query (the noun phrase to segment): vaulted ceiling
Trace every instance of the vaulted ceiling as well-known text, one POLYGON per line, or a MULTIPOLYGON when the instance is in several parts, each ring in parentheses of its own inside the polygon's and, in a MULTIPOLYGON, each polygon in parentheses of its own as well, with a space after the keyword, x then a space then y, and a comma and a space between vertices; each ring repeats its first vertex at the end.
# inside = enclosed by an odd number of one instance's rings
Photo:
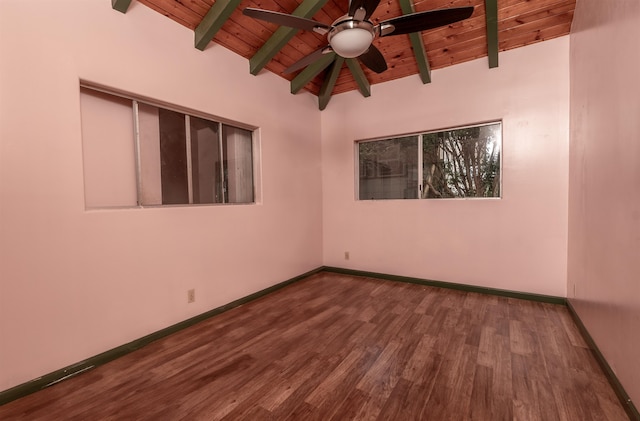
MULTIPOLYGON (((162 14, 182 25, 194 30, 196 48, 206 50, 210 42, 221 45, 248 59, 250 72, 256 74, 265 69, 292 81, 292 93, 305 89, 320 97, 320 108, 324 108, 331 95, 358 89, 364 96, 370 95, 370 85, 417 74, 417 83, 430 83, 430 70, 437 69, 487 56, 487 67, 499 66, 499 52, 569 34, 576 0, 382 0, 371 17, 373 23, 410 13, 444 8, 474 6, 474 12, 470 18, 450 25, 410 35, 376 38, 374 45, 381 51, 387 62, 388 70, 378 74, 359 64, 357 60, 337 61, 338 65, 319 65, 291 74, 284 74, 285 69, 303 57, 327 45, 326 36, 309 31, 301 31, 285 28, 243 15, 242 10, 248 7, 295 14, 329 24, 347 13, 348 0, 215 0, 133 0, 162 14)), ((126 12, 132 0, 112 0, 114 9, 126 12)))

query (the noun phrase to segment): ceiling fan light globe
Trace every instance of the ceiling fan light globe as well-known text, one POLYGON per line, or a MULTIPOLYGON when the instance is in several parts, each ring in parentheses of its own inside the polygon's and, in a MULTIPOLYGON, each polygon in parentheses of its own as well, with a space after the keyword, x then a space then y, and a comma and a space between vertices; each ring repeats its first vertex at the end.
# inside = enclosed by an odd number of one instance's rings
POLYGON ((369 48, 374 37, 370 31, 360 28, 349 28, 351 29, 340 31, 333 35, 329 41, 332 48, 338 55, 344 58, 355 58, 366 52, 369 48))
POLYGON ((328 34, 328 41, 333 51, 338 55, 344 58, 353 58, 358 57, 368 50, 375 36, 375 32, 373 24, 369 21, 363 20, 355 20, 351 17, 347 16, 343 16, 334 22, 328 34))

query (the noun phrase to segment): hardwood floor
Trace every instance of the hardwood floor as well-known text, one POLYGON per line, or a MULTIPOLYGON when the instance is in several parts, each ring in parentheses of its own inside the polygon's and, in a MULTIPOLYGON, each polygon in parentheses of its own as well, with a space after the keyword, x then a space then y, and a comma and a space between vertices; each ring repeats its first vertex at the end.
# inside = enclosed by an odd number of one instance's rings
POLYGON ((0 407, 0 420, 376 420, 536 420, 553 421, 624 420, 628 418, 564 306, 323 272, 153 343, 126 356, 51 387, 0 407))

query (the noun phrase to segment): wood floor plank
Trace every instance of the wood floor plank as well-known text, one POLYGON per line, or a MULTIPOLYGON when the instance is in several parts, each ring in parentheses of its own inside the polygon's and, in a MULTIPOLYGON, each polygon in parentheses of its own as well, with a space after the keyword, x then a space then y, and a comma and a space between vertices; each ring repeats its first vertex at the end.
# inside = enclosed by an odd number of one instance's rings
POLYGON ((427 335, 423 335, 415 348, 413 354, 408 359, 402 374, 402 378, 414 383, 421 383, 423 375, 422 371, 433 358, 432 355, 435 338, 427 335))
POLYGON ((328 400, 328 397, 332 395, 336 387, 339 386, 354 368, 363 358, 366 351, 362 347, 349 353, 346 358, 342 360, 336 369, 330 373, 319 386, 315 388, 312 393, 308 395, 305 401, 314 406, 318 407, 324 402, 328 400))
POLYGON ((481 366, 476 366, 470 403, 470 415, 472 419, 483 420, 497 420, 494 408, 495 404, 493 403, 494 399, 502 397, 495 394, 493 390, 493 372, 492 368, 481 366))
POLYGON ((0 407, 1 420, 226 420, 427 420, 620 421, 628 418, 565 306, 353 276, 320 272, 278 291, 218 315, 104 365, 0 407))
POLYGON ((342 404, 336 408, 333 415, 328 419, 331 421, 356 420, 357 419, 357 415, 363 407, 367 405, 371 398, 368 394, 355 387, 346 397, 342 404))
MULTIPOLYGON (((338 377, 339 382, 334 381, 329 393, 326 394, 322 400, 317 402, 316 407, 324 420, 340 414, 339 408, 343 405, 349 394, 352 390, 356 389, 356 385, 379 357, 380 353, 378 349, 368 349, 359 361, 352 365, 350 370, 338 377)), ((336 380, 335 376, 332 380, 336 380)))
POLYGON ((308 360, 303 360, 299 359, 291 364, 282 369, 271 377, 264 381, 262 387, 253 387, 249 389, 251 393, 243 403, 237 406, 221 419, 229 421, 243 419, 249 419, 253 407, 260 407, 269 414, 285 402, 301 385, 309 380, 313 376, 324 370, 323 361, 319 355, 311 355, 308 360))

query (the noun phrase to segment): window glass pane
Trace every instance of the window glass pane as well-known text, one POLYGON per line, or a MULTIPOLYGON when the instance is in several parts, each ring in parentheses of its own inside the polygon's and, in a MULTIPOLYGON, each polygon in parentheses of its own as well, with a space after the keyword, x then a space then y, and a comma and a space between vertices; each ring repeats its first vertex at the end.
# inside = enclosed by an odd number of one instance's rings
POLYGON ((418 136, 407 137, 359 143, 359 196, 360 200, 375 199, 399 199, 418 198, 418 136))
POLYGON ((160 108, 159 113, 160 148, 161 166, 162 204, 189 204, 186 146, 185 115, 180 113, 160 108))
POLYGON ((500 163, 501 123, 492 124, 423 134, 423 185, 422 198, 485 197, 500 197, 500 163))
POLYGON ((225 202, 232 203, 250 203, 254 201, 253 168, 252 132, 247 130, 226 125, 223 125, 223 134, 225 173, 225 202))
POLYGON ((192 161, 191 165, 192 175, 193 203, 222 203, 222 175, 220 153, 219 130, 219 123, 195 117, 190 117, 191 157, 192 161))
POLYGON ((162 205, 161 168, 160 137, 159 108, 142 103, 138 103, 139 154, 140 167, 139 172, 141 190, 139 194, 141 205, 162 205))

